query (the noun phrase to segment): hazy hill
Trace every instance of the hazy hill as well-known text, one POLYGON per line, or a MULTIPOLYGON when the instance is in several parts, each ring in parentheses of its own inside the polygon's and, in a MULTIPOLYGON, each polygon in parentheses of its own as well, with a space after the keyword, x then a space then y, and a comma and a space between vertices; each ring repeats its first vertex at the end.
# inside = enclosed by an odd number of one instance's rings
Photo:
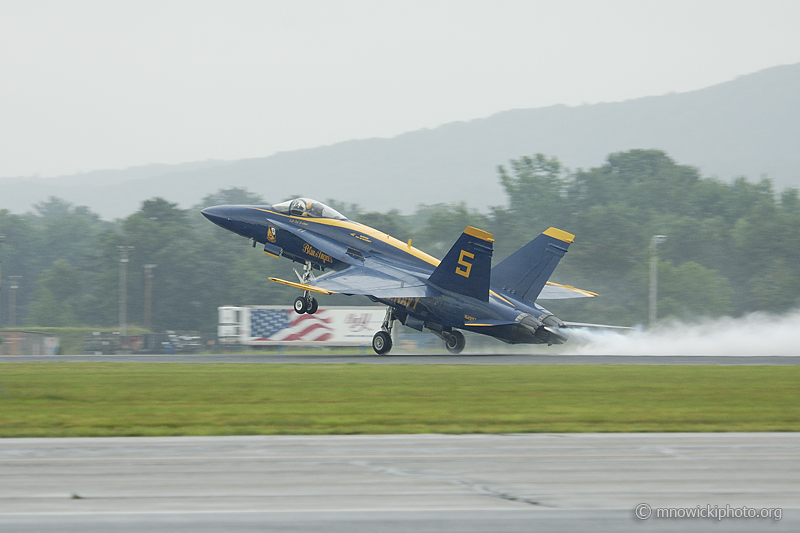
POLYGON ((357 203, 370 210, 396 208, 408 212, 420 203, 463 202, 479 208, 506 203, 496 175, 496 166, 516 157, 540 152, 557 157, 570 168, 598 166, 609 153, 636 148, 655 148, 664 150, 680 163, 699 166, 703 174, 727 179, 743 175, 755 180, 765 173, 779 186, 800 186, 800 64, 775 67, 697 91, 575 107, 559 106, 506 111, 486 118, 415 131, 387 139, 356 140, 310 149, 281 153, 268 157, 227 162, 212 161, 171 165, 152 165, 124 170, 99 171, 55 178, 0 178, 0 207, 21 213, 52 194, 91 208, 106 218, 122 217, 136 210, 142 200, 159 195, 187 207, 223 187, 242 186, 275 202, 300 193, 321 200, 330 198, 357 203))

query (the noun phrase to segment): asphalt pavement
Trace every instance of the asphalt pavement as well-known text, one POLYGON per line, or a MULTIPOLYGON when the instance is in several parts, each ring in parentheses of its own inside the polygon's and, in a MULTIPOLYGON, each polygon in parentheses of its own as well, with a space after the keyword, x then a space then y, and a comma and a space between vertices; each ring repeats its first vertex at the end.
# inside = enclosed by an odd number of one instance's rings
POLYGON ((800 531, 800 433, 719 433, 715 434, 602 434, 295 436, 37 439, 0 439, 0 532, 184 531, 331 531, 335 532, 466 531, 800 531), (772 518, 658 518, 659 509, 690 509, 767 509, 772 518), (646 519, 636 518, 636 508, 645 517, 648 507, 652 514, 646 519))

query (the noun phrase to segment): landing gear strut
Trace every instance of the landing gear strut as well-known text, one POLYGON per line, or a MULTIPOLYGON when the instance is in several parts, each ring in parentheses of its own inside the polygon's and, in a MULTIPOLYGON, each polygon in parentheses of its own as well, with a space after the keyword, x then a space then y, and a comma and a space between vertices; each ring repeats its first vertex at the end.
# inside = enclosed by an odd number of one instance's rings
POLYGON ((391 334, 391 332, 394 320, 393 307, 387 307, 386 314, 380 331, 379 331, 373 336, 372 343, 373 350, 379 355, 387 354, 391 349, 393 345, 391 334))
MULTIPOLYGON (((303 295, 296 298, 293 305, 294 311, 298 314, 305 314, 303 313, 314 314, 318 309, 318 301, 311 295, 310 291, 304 291, 303 295)), ((302 277, 298 272, 298 276, 303 284, 306 284, 313 279, 313 273, 312 275, 313 266, 310 261, 306 261, 303 268, 303 273, 302 277)))

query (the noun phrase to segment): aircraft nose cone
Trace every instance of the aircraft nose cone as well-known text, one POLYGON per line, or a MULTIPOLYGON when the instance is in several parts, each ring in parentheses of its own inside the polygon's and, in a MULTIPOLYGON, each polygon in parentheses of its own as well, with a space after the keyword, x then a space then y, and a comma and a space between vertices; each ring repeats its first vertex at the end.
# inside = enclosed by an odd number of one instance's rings
POLYGON ((225 223, 230 221, 229 212, 229 208, 226 206, 213 206, 201 210, 201 214, 210 221, 220 226, 225 226, 225 223))
POLYGON ((200 211, 209 221, 222 228, 248 238, 255 238, 263 234, 259 224, 252 219, 252 214, 251 210, 248 206, 234 205, 220 205, 205 208, 200 211))

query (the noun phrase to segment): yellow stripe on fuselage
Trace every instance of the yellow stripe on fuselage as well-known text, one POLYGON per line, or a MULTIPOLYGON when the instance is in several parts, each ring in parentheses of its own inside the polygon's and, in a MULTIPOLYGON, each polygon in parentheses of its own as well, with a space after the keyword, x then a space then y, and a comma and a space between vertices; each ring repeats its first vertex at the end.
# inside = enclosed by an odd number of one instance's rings
POLYGON ((282 216, 307 223, 313 223, 341 228, 360 232, 398 249, 434 266, 438 266, 441 262, 434 257, 389 235, 370 227, 360 223, 348 220, 341 220, 322 218, 314 218, 294 216, 259 208, 251 208, 261 211, 282 216))
POLYGON ((501 300, 512 307, 515 307, 513 303, 506 299, 502 296, 492 290, 490 290, 490 294, 497 298, 501 300))

